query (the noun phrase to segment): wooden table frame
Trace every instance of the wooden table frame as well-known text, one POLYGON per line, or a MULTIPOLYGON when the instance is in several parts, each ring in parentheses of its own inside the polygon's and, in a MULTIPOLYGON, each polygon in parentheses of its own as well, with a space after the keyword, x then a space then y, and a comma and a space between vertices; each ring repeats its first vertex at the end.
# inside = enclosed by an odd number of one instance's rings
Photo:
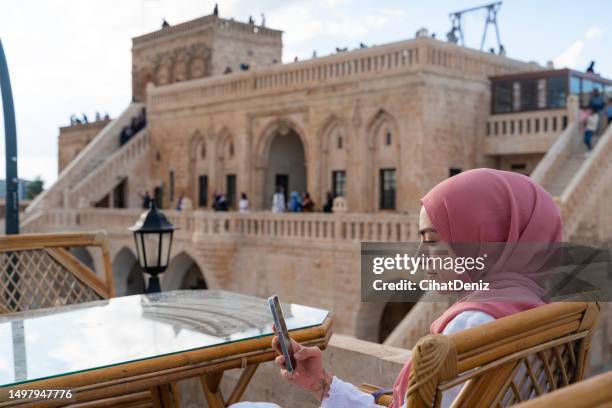
MULTIPOLYGON (((0 388, 0 407, 55 407, 107 398, 118 398, 125 400, 140 393, 150 391, 155 408, 174 408, 179 406, 174 382, 185 379, 199 377, 209 408, 224 408, 240 400, 259 364, 273 360, 277 354, 271 347, 272 335, 268 336, 148 359, 53 378, 0 388), (27 389, 71 389, 75 397, 71 401, 19 400, 9 400, 9 390, 27 389), (243 368, 242 373, 228 399, 224 399, 220 385, 225 370, 243 368)), ((317 346, 323 349, 327 346, 331 333, 332 318, 330 314, 321 325, 290 332, 292 338, 304 345, 317 346)))

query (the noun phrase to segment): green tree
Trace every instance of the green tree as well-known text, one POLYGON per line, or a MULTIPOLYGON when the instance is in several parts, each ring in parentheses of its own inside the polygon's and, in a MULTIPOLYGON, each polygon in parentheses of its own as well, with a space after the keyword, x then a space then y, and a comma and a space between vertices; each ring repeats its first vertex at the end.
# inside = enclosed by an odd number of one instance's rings
POLYGON ((32 199, 33 199, 43 191, 44 183, 44 182, 39 176, 34 180, 27 183, 26 192, 26 198, 31 200, 32 199))

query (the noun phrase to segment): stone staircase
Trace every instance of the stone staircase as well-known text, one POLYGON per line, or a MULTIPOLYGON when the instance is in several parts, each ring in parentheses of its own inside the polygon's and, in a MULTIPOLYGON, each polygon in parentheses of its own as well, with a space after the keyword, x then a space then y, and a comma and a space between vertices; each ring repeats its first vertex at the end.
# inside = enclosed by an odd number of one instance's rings
POLYGON ((59 175, 55 183, 41 194, 26 208, 25 221, 40 211, 59 208, 70 208, 71 204, 70 199, 72 190, 86 180, 91 173, 113 156, 118 151, 123 150, 131 143, 121 146, 119 138, 122 129, 131 123, 133 117, 137 117, 142 111, 144 104, 140 103, 131 103, 122 114, 103 128, 100 132, 68 165, 59 175))
POLYGON ((100 164, 89 171, 87 175, 80 180, 77 184, 70 188, 68 195, 68 204, 69 208, 75 208, 90 207, 103 198, 107 194, 112 191, 115 186, 132 173, 132 169, 139 164, 141 159, 145 157, 149 147, 149 139, 148 130, 144 127, 123 146, 104 159, 100 164))

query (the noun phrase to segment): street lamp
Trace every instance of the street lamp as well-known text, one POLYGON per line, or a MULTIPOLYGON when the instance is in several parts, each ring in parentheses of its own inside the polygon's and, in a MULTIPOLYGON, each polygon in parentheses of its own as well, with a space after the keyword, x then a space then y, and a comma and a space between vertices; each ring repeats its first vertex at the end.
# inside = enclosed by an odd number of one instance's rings
POLYGON ((173 233, 176 228, 168 221, 163 213, 157 210, 154 200, 151 200, 150 209, 143 213, 134 225, 129 228, 134 234, 135 244, 139 263, 141 268, 150 275, 148 286, 144 293, 153 293, 161 291, 158 275, 164 272, 168 265, 172 241, 173 237, 173 233))

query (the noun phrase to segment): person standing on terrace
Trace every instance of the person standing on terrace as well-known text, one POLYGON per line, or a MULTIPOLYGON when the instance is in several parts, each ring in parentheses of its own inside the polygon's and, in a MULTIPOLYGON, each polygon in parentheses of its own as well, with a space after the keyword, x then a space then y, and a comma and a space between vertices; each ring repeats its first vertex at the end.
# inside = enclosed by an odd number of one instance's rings
POLYGON ((592 149, 592 139, 593 135, 597 132, 599 124, 599 116, 597 112, 591 109, 590 112, 586 119, 585 129, 584 134, 584 142, 587 148, 586 156, 592 149))
MULTIPOLYGON (((492 292, 463 292, 460 299, 431 324, 431 332, 437 334, 450 334, 471 328, 543 305, 545 290, 540 283, 541 265, 536 266, 531 263, 537 253, 530 253, 528 257, 517 258, 516 248, 523 244, 523 250, 531 248, 537 242, 547 244, 561 242, 562 226, 559 210, 549 193, 527 176, 516 173, 490 169, 476 169, 461 173, 440 183, 422 198, 419 222, 421 244, 434 252, 444 249, 456 254, 461 242, 481 245, 487 243, 507 243, 502 248, 500 256, 493 266, 465 277, 474 282, 484 278, 491 282, 492 292)), ((373 396, 334 376, 324 368, 321 349, 314 347, 305 347, 292 340, 297 362, 295 372, 289 373, 285 368, 284 357, 280 351, 278 339, 275 335, 271 345, 279 354, 275 361, 281 369, 281 375, 290 382, 310 392, 320 401, 323 408, 377 408, 373 396)), ((405 407, 411 364, 409 360, 398 375, 393 388, 393 408, 405 407)), ((459 385, 444 393, 441 407, 449 407, 463 386, 459 385)), ((277 408, 276 404, 243 402, 230 406, 234 408, 277 408)), ((437 280, 449 280, 443 273, 435 273, 437 280)))

